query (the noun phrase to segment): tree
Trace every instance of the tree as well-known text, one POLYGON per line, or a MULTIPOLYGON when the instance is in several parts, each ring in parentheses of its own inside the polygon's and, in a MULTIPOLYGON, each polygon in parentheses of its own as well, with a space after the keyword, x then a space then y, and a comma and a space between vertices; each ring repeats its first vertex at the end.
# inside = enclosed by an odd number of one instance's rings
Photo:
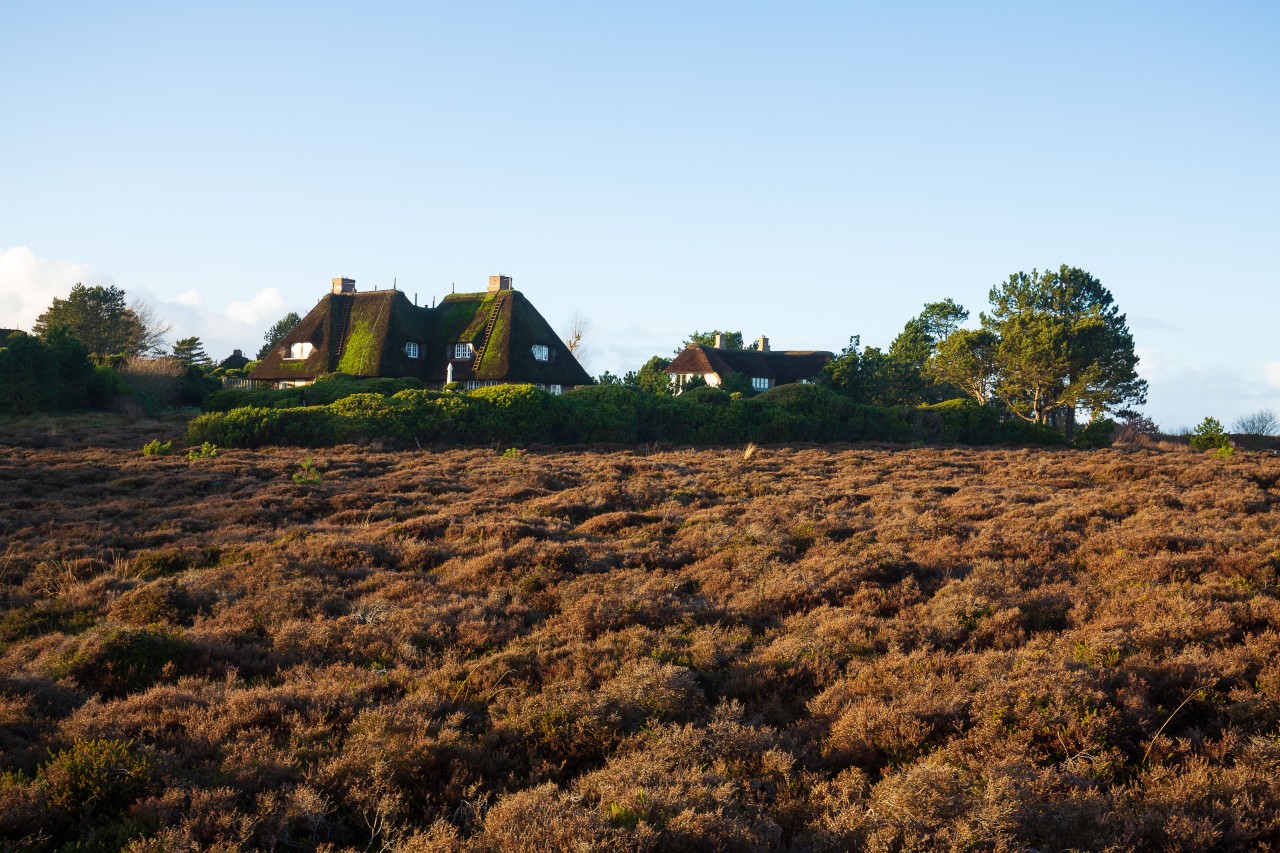
POLYGON ((295 312, 290 312, 270 327, 264 336, 265 343, 257 354, 257 361, 265 358, 270 352, 300 321, 300 316, 295 312))
POLYGON ((949 385, 972 397, 981 405, 985 405, 991 401, 996 376, 995 355, 999 340, 993 332, 985 329, 976 330, 958 329, 953 331, 939 342, 925 369, 926 373, 934 382, 949 385))
POLYGON ((1224 433, 1222 423, 1213 417, 1206 417, 1193 431, 1189 438, 1189 443, 1192 448, 1198 450, 1207 450, 1220 448, 1230 445, 1230 440, 1224 433))
POLYGON ((567 348, 581 364, 587 359, 587 349, 584 339, 591 329, 591 320, 578 309, 574 313, 563 333, 563 337, 567 348))
MULTIPOLYGON (((33 331, 46 340, 53 329, 61 328, 86 346, 95 360, 101 363, 112 355, 136 355, 144 353, 152 342, 148 328, 136 310, 125 303, 125 292, 115 287, 87 286, 77 282, 66 299, 55 298, 49 308, 37 318, 33 331)), ((154 321, 154 313, 148 310, 147 319, 154 321)))
POLYGON ((187 366, 207 367, 211 365, 211 359, 204 350, 199 337, 188 337, 179 340, 174 344, 171 355, 187 366))
POLYGON ((943 301, 925 304, 922 313, 907 322, 888 350, 883 379, 888 384, 883 395, 896 404, 911 405, 927 402, 938 402, 956 395, 955 389, 937 381, 927 372, 926 368, 939 343, 958 328, 969 317, 969 312, 950 298, 943 301))
POLYGON ((1130 406, 1145 402, 1147 385, 1136 373, 1137 361, 1132 336, 1109 291, 1087 271, 1064 265, 1055 272, 1018 272, 990 290, 991 313, 982 315, 983 327, 998 340, 994 351, 995 393, 1014 415, 1043 426, 1060 417, 1070 442, 1077 411, 1087 412, 1091 420, 1109 411, 1124 414, 1130 406))
POLYGON ((1233 426, 1233 431, 1241 434, 1261 437, 1274 435, 1280 427, 1280 420, 1272 409, 1261 409, 1256 412, 1242 416, 1236 420, 1233 426))
POLYGON ((625 379, 617 376, 606 370, 604 373, 596 377, 595 381, 597 385, 622 385, 626 384, 625 379))
POLYGON ((839 356, 823 368, 823 384, 859 403, 884 406, 897 405, 899 382, 897 367, 887 354, 875 347, 860 347, 860 336, 854 335, 839 356))
POLYGON ((723 335, 723 348, 740 350, 744 348, 742 331, 730 331, 722 332, 718 330, 708 332, 701 332, 695 331, 688 336, 676 352, 677 355, 690 345, 715 346, 716 335, 723 335))
POLYGON ((128 351, 130 354, 160 357, 166 355, 166 337, 172 330, 172 324, 162 318, 153 306, 140 298, 131 303, 130 308, 139 324, 132 344, 128 351))
POLYGON ((630 385, 644 393, 657 394, 671 394, 671 388, 670 377, 665 373, 665 368, 670 364, 670 360, 655 355, 644 364, 638 372, 629 372, 624 379, 624 384, 630 385))

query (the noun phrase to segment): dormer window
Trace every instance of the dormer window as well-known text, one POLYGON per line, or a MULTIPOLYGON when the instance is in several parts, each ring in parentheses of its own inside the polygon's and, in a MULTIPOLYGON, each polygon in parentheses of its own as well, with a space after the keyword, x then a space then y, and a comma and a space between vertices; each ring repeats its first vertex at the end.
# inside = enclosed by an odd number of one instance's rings
POLYGON ((751 380, 753 389, 757 391, 762 391, 770 389, 770 380, 766 377, 752 377, 751 380))
POLYGON ((550 354, 550 350, 547 345, 539 344, 534 344, 531 348, 534 359, 538 361, 545 362, 549 361, 550 354))
POLYGON ((308 342, 292 343, 289 348, 288 353, 285 357, 287 359, 306 359, 312 354, 314 347, 312 343, 308 342))
POLYGON ((415 342, 407 342, 404 347, 404 350, 407 357, 411 359, 415 359, 419 358, 419 344, 415 342))
POLYGON ((474 355, 474 349, 473 344, 466 342, 460 342, 455 344, 453 358, 461 360, 464 359, 471 359, 474 355))

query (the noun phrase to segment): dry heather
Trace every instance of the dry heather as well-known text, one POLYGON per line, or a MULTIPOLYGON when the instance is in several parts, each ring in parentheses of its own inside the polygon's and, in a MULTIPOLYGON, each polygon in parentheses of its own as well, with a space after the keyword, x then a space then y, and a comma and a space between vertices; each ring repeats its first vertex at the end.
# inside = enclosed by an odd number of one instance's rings
POLYGON ((197 461, 73 443, 58 447, 0 446, 0 577, 4 581, 0 700, 0 842, 46 850, 71 842, 102 849, 617 850, 1198 849, 1276 846, 1280 835, 1280 601, 1280 459, 1242 453, 1230 459, 1157 448, 1099 451, 829 448, 640 452, 390 452, 350 446, 316 453, 310 475, 299 450, 229 451, 197 461))

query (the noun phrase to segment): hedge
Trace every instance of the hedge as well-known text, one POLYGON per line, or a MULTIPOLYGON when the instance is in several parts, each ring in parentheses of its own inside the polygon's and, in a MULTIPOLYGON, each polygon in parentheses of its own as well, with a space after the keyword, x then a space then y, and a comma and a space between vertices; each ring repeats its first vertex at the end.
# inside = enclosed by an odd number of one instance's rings
MULTIPOLYGON (((623 386, 586 386, 557 397, 527 385, 494 386, 464 394, 411 389, 379 394, 396 386, 348 381, 343 386, 362 390, 321 406, 248 406, 203 414, 188 424, 187 443, 208 442, 225 447, 255 447, 269 444, 315 446, 379 439, 400 446, 431 444, 624 444, 662 442, 700 445, 797 442, 996 443, 1061 444, 1058 432, 1008 419, 997 410, 963 400, 922 407, 883 408, 856 404, 830 390, 818 386, 790 385, 749 398, 712 388, 699 388, 676 397, 645 394, 623 386)), ((330 382, 321 397, 332 393, 340 383, 330 382)))

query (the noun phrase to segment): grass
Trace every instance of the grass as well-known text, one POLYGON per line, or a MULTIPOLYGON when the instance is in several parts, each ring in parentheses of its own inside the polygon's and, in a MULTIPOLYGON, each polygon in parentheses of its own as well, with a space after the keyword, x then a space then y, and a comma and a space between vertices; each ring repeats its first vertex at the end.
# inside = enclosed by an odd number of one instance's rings
POLYGON ((36 849, 133 845, 132 849, 514 850, 519 849, 1243 849, 1275 843, 1280 801, 1273 779, 1280 764, 1280 458, 1240 452, 1227 460, 1166 445, 1090 452, 851 447, 574 452, 500 453, 491 448, 425 453, 345 446, 321 451, 300 471, 296 449, 235 450, 200 460, 144 459, 137 449, 166 428, 46 432, 23 425, 0 441, 3 554, 0 560, 0 847, 43 836, 36 849), (102 785, 123 766, 138 769, 127 792, 102 785), (293 484, 307 468, 324 473, 320 489, 293 484))

